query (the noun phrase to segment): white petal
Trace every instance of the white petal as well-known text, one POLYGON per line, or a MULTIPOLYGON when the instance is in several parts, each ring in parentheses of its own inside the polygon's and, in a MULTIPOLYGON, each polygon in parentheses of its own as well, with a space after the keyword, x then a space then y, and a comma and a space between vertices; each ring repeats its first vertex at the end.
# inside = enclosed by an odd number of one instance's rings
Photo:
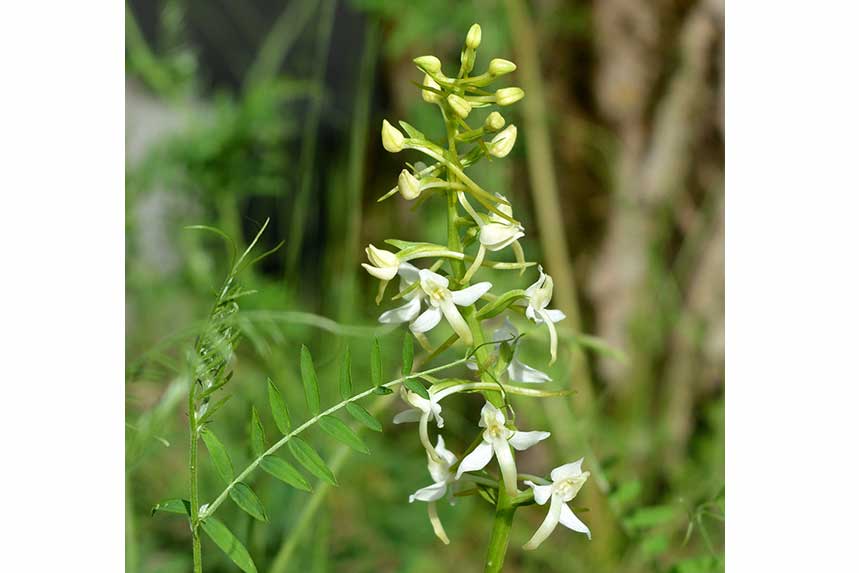
POLYGON ((552 323, 556 323, 563 320, 567 317, 564 312, 560 310, 553 309, 551 310, 547 310, 545 311, 552 323))
POLYGON ((393 420, 394 424, 417 422, 420 420, 421 414, 420 410, 414 409, 409 409, 396 414, 393 420))
POLYGON ((493 422, 503 426, 506 422, 506 419, 502 411, 495 407, 494 405, 487 401, 482 408, 481 413, 481 419, 479 423, 479 427, 486 427, 493 422))
POLYGON ((591 538, 591 533, 589 529, 573 512, 566 503, 563 503, 561 509, 559 520, 562 525, 574 531, 587 534, 589 540, 591 538))
POLYGON ((514 357, 508 366, 507 371, 509 379, 512 381, 527 383, 541 383, 551 381, 551 377, 543 372, 538 370, 523 363, 514 357))
POLYGON ((445 288, 449 287, 449 282, 447 278, 443 276, 431 271, 427 269, 419 269, 419 275, 422 285, 427 284, 435 284, 445 288))
POLYGON ((584 458, 581 458, 574 462, 563 465, 553 469, 550 475, 553 482, 558 482, 568 478, 580 476, 582 474, 581 467, 584 458))
POLYGON ((508 224, 498 223, 490 223, 483 226, 480 231, 479 240, 481 244, 491 251, 497 251, 502 249, 511 244, 511 243, 524 235, 519 229, 508 224))
POLYGON ((482 469, 489 463, 493 456, 493 448, 489 443, 482 441, 477 447, 462 460, 457 470, 456 479, 460 479, 464 472, 475 471, 482 469))
POLYGON ((540 275, 538 279, 531 285, 525 290, 526 296, 530 297, 533 293, 533 292, 542 287, 542 286, 545 281, 545 275, 543 271, 541 266, 538 268, 540 275))
POLYGON ((454 331, 467 346, 471 345, 473 341, 472 335, 468 325, 454 304, 449 299, 441 302, 440 308, 451 327, 454 331))
POLYGON ((438 482, 420 489, 411 495, 409 499, 410 503, 416 500, 428 502, 437 500, 443 497, 447 489, 447 484, 444 482, 438 482))
POLYGON ((396 267, 380 268, 369 265, 365 263, 361 263, 363 268, 370 274, 376 278, 383 280, 389 280, 396 276, 397 271, 396 267))
POLYGON ((538 485, 528 480, 527 479, 524 483, 532 488, 535 502, 540 505, 543 505, 547 502, 551 495, 552 487, 551 485, 538 485))
POLYGON ((502 476, 505 487, 509 495, 514 496, 518 493, 517 482, 517 472, 514 457, 507 439, 498 438, 492 441, 492 447, 495 453, 502 476))
POLYGON ((481 282, 461 290, 451 292, 453 302, 457 305, 462 306, 468 306, 475 303, 478 299, 491 289, 492 285, 490 282, 481 282))
POLYGON ((395 324, 410 322, 418 316, 421 304, 419 298, 414 298, 403 305, 394 309, 389 310, 381 314, 378 319, 380 323, 395 324))
POLYGON ((447 535, 439 518, 435 502, 430 502, 428 505, 428 515, 435 535, 446 545, 450 543, 447 535))
POLYGON ((554 530, 559 522, 561 506, 566 505, 556 496, 552 496, 550 507, 545 519, 532 537, 523 547, 523 549, 530 550, 536 549, 554 530))
POLYGON ((430 330, 437 326, 441 319, 442 315, 441 310, 436 307, 430 307, 425 311, 411 324, 410 328, 413 332, 422 333, 430 330))
POLYGON ((440 434, 437 438, 437 444, 435 448, 436 451, 439 455, 449 466, 454 464, 457 458, 454 453, 446 449, 445 444, 443 437, 440 434))
POLYGON ((539 324, 542 320, 537 315, 535 310, 533 306, 529 304, 526 309, 525 313, 527 318, 539 324))
POLYGON ((522 451, 531 447, 550 436, 550 432, 540 431, 532 431, 526 432, 516 431, 510 439, 509 442, 516 450, 522 451))
POLYGON ((398 273, 407 287, 408 286, 420 280, 419 269, 411 264, 406 262, 399 264, 398 273))

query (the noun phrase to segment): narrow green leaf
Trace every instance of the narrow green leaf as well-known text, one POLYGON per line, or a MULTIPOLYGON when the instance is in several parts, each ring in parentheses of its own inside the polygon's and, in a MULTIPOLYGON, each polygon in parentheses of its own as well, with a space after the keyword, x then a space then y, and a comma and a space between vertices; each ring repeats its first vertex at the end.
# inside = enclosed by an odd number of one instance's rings
POLYGON ((301 374, 308 408, 312 415, 317 415, 320 411, 320 400, 318 386, 317 376, 310 351, 304 344, 301 348, 300 365, 301 374))
POLYGON ((349 346, 347 345, 344 356, 341 362, 339 384, 341 397, 345 400, 352 396, 353 389, 351 367, 351 351, 349 346))
POLYGON ((294 437, 287 443, 292 454, 299 463, 309 471, 318 477, 333 485, 338 485, 334 475, 319 455, 311 446, 298 437, 294 437))
POLYGON ((151 515, 155 515, 156 512, 164 512, 180 514, 191 515, 191 508, 189 500, 181 499, 170 499, 160 502, 153 507, 151 511, 151 515))
POLYGON ((268 520, 264 507, 258 497, 248 485, 242 482, 238 482, 230 490, 230 496, 239 507, 256 519, 264 522, 268 520))
POLYGON ((379 387, 382 383, 382 372, 381 351, 378 339, 375 338, 371 350, 371 381, 373 386, 379 387))
POLYGON ((495 300, 482 306, 478 311, 477 318, 482 320, 494 317, 500 314, 518 300, 526 296, 524 290, 517 289, 509 291, 495 300))
POLYGON ((233 480, 234 474, 231 460, 224 446, 211 430, 206 428, 201 431, 201 436, 205 444, 217 471, 225 483, 229 484, 233 480))
POLYGON ((412 336, 410 332, 408 332, 404 335, 402 354, 403 368, 402 370, 403 376, 408 376, 412 370, 414 358, 414 345, 412 336))
POLYGON ((405 131, 410 138, 419 139, 426 139, 426 136, 422 132, 418 130, 413 126, 404 121, 401 120, 398 122, 405 131))
POLYGON ((286 404, 277 386, 269 379, 268 382, 268 393, 270 406, 275 423, 279 431, 284 435, 290 432, 291 426, 291 421, 286 404))
POLYGON ((201 523, 203 530, 212 540, 240 569, 246 573, 257 573, 257 569, 250 555, 244 546, 222 522, 213 517, 210 517, 201 523))
POLYGON ((393 390, 384 386, 377 386, 373 391, 374 394, 381 395, 388 395, 393 393, 393 390))
POLYGON ((217 411, 221 409, 232 397, 232 394, 228 394, 223 397, 216 402, 209 405, 204 415, 200 418, 198 422, 200 425, 204 425, 212 419, 217 411))
POLYGON ((269 455, 264 457, 261 463, 263 470, 280 480, 297 489, 309 492, 311 491, 311 486, 293 465, 279 457, 273 455, 269 455))
POLYGON ((329 415, 324 415, 319 420, 319 425, 323 430, 337 440, 359 452, 366 454, 371 453, 367 447, 356 433, 337 417, 329 415))
POLYGON ((404 381, 403 384, 406 388, 419 395, 425 399, 429 400, 430 398, 429 394, 427 390, 422 383, 415 379, 411 378, 404 381))
POLYGON ((346 409, 349 414, 358 421, 362 423, 370 429, 378 432, 382 432, 382 425, 373 415, 360 405, 354 402, 351 402, 346 405, 346 409))
POLYGON ((252 406, 251 431, 251 448, 255 457, 260 457, 266 450, 265 436, 264 429, 258 414, 254 406, 252 406))

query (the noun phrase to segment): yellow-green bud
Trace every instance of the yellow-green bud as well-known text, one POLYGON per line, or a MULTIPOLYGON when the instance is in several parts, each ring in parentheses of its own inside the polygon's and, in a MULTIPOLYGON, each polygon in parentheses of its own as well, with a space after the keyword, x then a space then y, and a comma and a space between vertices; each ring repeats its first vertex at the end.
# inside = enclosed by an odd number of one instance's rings
POLYGON ((457 115, 464 119, 470 114, 472 108, 469 102, 462 97, 455 94, 450 94, 447 98, 448 103, 457 115))
MULTIPOLYGON (((423 100, 429 103, 440 103, 442 100, 442 96, 435 92, 426 89, 422 89, 421 92, 423 100)), ((425 74, 423 82, 423 85, 437 90, 441 90, 440 86, 429 74, 425 74)))
POLYGON ((525 95, 523 90, 518 87, 510 87, 506 88, 502 88, 497 90, 495 94, 497 105, 504 106, 510 105, 522 99, 525 95))
POLYGON ((497 111, 492 111, 487 117, 484 123, 485 129, 492 131, 497 131, 503 128, 506 122, 503 116, 497 111))
POLYGON ((433 74, 439 73, 441 69, 441 62, 437 57, 430 55, 426 55, 413 59, 414 63, 426 73, 433 74))
POLYGON ((383 123, 381 132, 383 145, 386 150, 392 153, 397 153, 403 150, 404 144, 404 138, 403 134, 386 120, 383 120, 383 123))
POLYGON ((476 50, 479 46, 481 42, 482 34, 481 28, 479 24, 475 23, 471 27, 468 32, 467 37, 465 42, 467 47, 472 50, 476 50))
POLYGON ((403 169, 398 178, 398 189, 402 196, 407 200, 412 200, 418 197, 421 192, 419 180, 411 173, 407 170, 403 169))
POLYGON ((511 124, 492 139, 488 147, 489 153, 494 156, 500 158, 507 156, 515 144, 517 136, 517 130, 516 126, 511 124))
POLYGON ((490 61, 488 69, 489 74, 496 76, 507 74, 516 70, 517 68, 516 64, 508 60, 496 58, 490 61))

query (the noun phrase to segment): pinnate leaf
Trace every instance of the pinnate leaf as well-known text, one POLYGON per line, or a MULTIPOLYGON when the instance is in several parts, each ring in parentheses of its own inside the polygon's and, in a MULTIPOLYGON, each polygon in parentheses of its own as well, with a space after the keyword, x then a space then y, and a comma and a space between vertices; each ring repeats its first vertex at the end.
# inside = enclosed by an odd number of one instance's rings
POLYGON ((288 443, 290 451, 297 461, 308 471, 332 485, 338 485, 335 476, 315 450, 303 440, 297 437, 293 437, 288 443))
POLYGON ((427 390, 424 385, 417 380, 412 378, 404 381, 403 384, 406 388, 419 395, 425 399, 429 400, 430 398, 429 394, 427 390))
POLYGON ((251 431, 251 446, 253 454, 257 457, 260 457, 266 450, 264 429, 255 407, 252 406, 251 431))
POLYGON ((360 405, 354 402, 350 402, 345 407, 348 413, 354 418, 370 429, 378 432, 382 432, 382 425, 373 415, 360 405))
POLYGON ((206 428, 201 431, 201 436, 205 444, 217 471, 225 483, 229 484, 233 479, 234 475, 232 463, 228 453, 221 442, 210 429, 206 428))
POLYGON ((237 482, 230 490, 230 496, 239 507, 256 519, 264 522, 268 520, 264 507, 258 497, 248 485, 242 482, 237 482))
POLYGON ((339 385, 341 397, 345 400, 352 396, 353 389, 351 367, 351 351, 349 346, 347 345, 344 356, 341 363, 340 372, 339 385))
POLYGON ((288 462, 277 456, 271 455, 266 455, 261 462, 263 470, 280 480, 297 489, 305 491, 311 491, 310 485, 306 480, 294 466, 288 462))
POLYGON ((257 573, 257 569, 250 555, 244 546, 222 522, 213 517, 210 517, 201 523, 203 530, 212 540, 240 569, 246 573, 257 573))
POLYGON ((359 452, 366 454, 370 453, 369 449, 354 431, 337 417, 329 415, 324 415, 319 420, 319 424, 321 428, 335 439, 359 452))
POLYGON ((181 499, 175 498, 177 499, 170 499, 160 502, 153 507, 151 511, 151 515, 155 515, 156 512, 164 512, 180 514, 191 515, 191 508, 189 500, 181 499))
POLYGON ((301 376, 308 408, 312 415, 317 415, 320 411, 320 402, 317 375, 309 349, 303 344, 301 348, 300 364, 301 376))
POLYGON ((270 406, 275 423, 279 431, 283 434, 287 434, 291 428, 291 421, 286 404, 277 386, 269 379, 268 382, 268 394, 270 406))

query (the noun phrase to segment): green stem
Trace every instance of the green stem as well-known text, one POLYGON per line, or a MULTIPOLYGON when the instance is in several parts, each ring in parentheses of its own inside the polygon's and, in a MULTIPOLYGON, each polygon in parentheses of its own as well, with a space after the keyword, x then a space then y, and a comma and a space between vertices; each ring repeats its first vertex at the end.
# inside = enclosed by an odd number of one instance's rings
POLYGON ((195 397, 196 380, 192 376, 191 387, 189 391, 188 408, 189 432, 190 436, 189 453, 190 492, 191 514, 190 520, 193 548, 193 573, 202 573, 202 562, 201 547, 199 535, 199 498, 197 473, 198 469, 197 465, 198 457, 197 451, 198 439, 198 431, 196 422, 195 397))
POLYGON ((492 573, 501 572, 508 547, 513 518, 516 508, 504 487, 498 487, 496 510, 491 537, 488 546, 484 573, 492 573))

